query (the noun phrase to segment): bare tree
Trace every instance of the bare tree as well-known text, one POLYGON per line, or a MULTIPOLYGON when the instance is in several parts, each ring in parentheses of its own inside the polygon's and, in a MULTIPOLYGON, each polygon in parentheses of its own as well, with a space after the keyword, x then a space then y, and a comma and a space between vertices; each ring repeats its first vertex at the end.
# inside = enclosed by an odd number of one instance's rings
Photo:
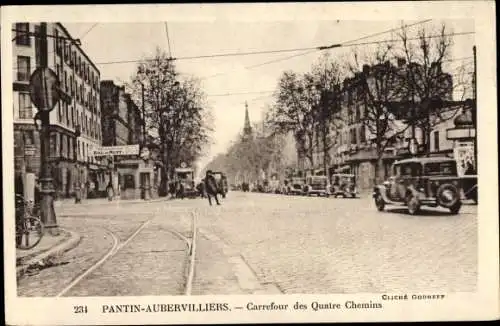
POLYGON ((470 77, 460 68, 446 73, 443 69, 446 63, 451 61, 451 51, 453 43, 451 32, 444 24, 437 28, 422 27, 418 30, 417 37, 410 37, 407 28, 403 26, 399 34, 401 46, 398 50, 399 57, 403 57, 407 65, 402 76, 404 81, 401 85, 401 91, 407 99, 409 110, 406 121, 412 125, 413 130, 417 127, 421 129, 424 135, 423 140, 426 153, 430 153, 430 133, 435 126, 454 117, 463 106, 463 101, 471 86, 470 77), (450 113, 450 109, 455 111, 450 113))
MULTIPOLYGON (((205 102, 205 96, 194 78, 184 80, 180 80, 173 63, 165 52, 157 49, 155 55, 142 61, 138 64, 136 74, 132 77, 132 81, 129 87, 133 89, 135 99, 141 98, 141 87, 144 87, 145 117, 148 130, 158 135, 157 140, 163 160, 163 175, 167 178, 171 177, 173 168, 182 162, 192 164, 202 153, 202 149, 209 141, 209 135, 211 131, 211 116, 205 102)), ((166 190, 167 180, 163 177, 164 189, 166 190)))
POLYGON ((354 76, 345 80, 344 89, 348 109, 346 118, 348 125, 360 125, 360 140, 371 144, 375 148, 376 164, 373 183, 379 182, 379 174, 383 167, 383 157, 386 149, 394 144, 403 134, 408 127, 402 123, 401 114, 405 110, 401 106, 402 100, 400 91, 402 80, 400 76, 400 68, 391 63, 392 55, 391 46, 379 46, 376 50, 370 53, 365 53, 364 58, 360 58, 359 54, 355 51, 352 62, 348 64, 354 76))
POLYGON ((341 67, 337 62, 333 61, 328 53, 321 57, 319 62, 313 65, 310 73, 306 74, 305 78, 309 97, 313 104, 313 114, 316 138, 316 143, 315 147, 322 152, 323 162, 323 168, 326 174, 331 159, 330 156, 330 151, 335 143, 338 134, 338 130, 342 124, 341 113, 342 85, 343 75, 341 67))
POLYGON ((268 123, 280 133, 284 133, 293 132, 296 143, 299 160, 299 169, 303 169, 303 161, 306 157, 312 166, 314 165, 314 158, 313 154, 314 142, 314 125, 315 121, 312 107, 313 103, 310 96, 308 87, 303 77, 291 71, 284 72, 279 80, 277 90, 275 94, 275 103, 267 114, 268 118, 268 123))

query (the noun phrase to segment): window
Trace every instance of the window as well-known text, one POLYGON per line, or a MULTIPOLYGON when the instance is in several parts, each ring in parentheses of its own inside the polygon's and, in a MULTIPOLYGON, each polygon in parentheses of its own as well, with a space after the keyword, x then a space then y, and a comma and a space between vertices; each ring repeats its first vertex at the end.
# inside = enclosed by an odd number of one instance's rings
POLYGON ((31 100, 29 94, 30 93, 19 93, 19 118, 24 119, 29 119, 33 117, 32 106, 31 100))
POLYGON ((361 125, 360 130, 360 143, 365 143, 366 141, 366 133, 365 126, 363 125, 361 125))
POLYGON ((73 144, 73 140, 70 136, 68 139, 67 153, 67 157, 71 159, 73 158, 73 150, 72 152, 73 144))
POLYGON ((24 145, 27 146, 34 146, 34 135, 33 131, 26 131, 23 133, 24 139, 24 145))
POLYGON ((61 102, 63 101, 59 101, 57 105, 58 109, 57 120, 58 122, 62 121, 62 104, 61 102))
POLYGON ((60 138, 59 144, 59 148, 56 154, 56 156, 62 156, 64 152, 64 148, 63 144, 64 140, 64 136, 63 134, 59 134, 59 140, 60 138))
POLYGON ((457 174, 457 167, 455 162, 454 161, 450 161, 450 162, 427 163, 424 168, 424 174, 427 175, 435 175, 452 176, 456 176, 457 174))
POLYGON ((61 48, 60 44, 61 42, 59 38, 59 31, 56 29, 54 33, 55 38, 54 41, 56 50, 56 54, 60 56, 61 54, 61 48))
POLYGON ((73 96, 74 93, 73 82, 73 78, 74 77, 70 76, 70 84, 69 82, 70 86, 70 91, 73 96))
POLYGON ((69 125, 69 120, 68 103, 66 102, 64 102, 64 116, 66 125, 69 125))
POLYGON ((15 26, 16 32, 16 44, 19 45, 30 46, 31 44, 31 39, 29 33, 29 23, 16 23, 16 28, 15 26))
POLYGON ((435 131, 434 134, 434 151, 439 151, 440 149, 439 132, 440 131, 435 131))
POLYGON ((357 144, 356 129, 354 128, 350 130, 351 136, 351 144, 353 145, 357 144))
POLYGON ((30 57, 24 56, 18 56, 17 59, 17 80, 20 81, 29 81, 31 72, 30 61, 30 57))
POLYGON ((64 89, 67 93, 68 91, 68 86, 67 77, 68 79, 67 73, 68 72, 64 71, 64 82, 63 80, 64 85, 64 89))
POLYGON ((50 156, 58 156, 56 155, 57 145, 57 134, 51 134, 50 136, 50 140, 49 144, 50 148, 50 156))

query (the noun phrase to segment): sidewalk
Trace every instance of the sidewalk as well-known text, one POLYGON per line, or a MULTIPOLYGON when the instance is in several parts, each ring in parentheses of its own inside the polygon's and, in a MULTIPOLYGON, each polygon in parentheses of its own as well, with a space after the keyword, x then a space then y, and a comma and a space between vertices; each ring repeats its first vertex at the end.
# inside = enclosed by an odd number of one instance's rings
POLYGON ((197 247, 195 265, 195 275, 192 287, 192 295, 230 295, 253 294, 281 294, 280 290, 272 284, 261 284, 257 278, 254 272, 246 263, 244 259, 239 252, 235 251, 221 240, 218 236, 205 229, 199 229, 197 240, 197 247))
POLYGON ((55 257, 60 255, 65 252, 72 249, 77 246, 80 241, 81 237, 80 235, 72 231, 59 228, 59 235, 54 236, 46 232, 38 245, 28 250, 22 250, 16 249, 16 271, 17 277, 22 276, 27 270, 31 269, 37 265, 43 265, 55 257))

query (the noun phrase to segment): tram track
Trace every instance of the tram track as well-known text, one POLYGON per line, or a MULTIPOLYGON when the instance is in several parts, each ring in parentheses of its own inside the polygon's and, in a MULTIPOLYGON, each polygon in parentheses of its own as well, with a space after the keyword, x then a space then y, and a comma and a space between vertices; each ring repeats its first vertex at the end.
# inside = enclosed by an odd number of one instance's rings
MULTIPOLYGON (((73 289, 94 273, 98 268, 102 266, 129 244, 139 234, 150 224, 154 217, 151 218, 141 223, 134 231, 134 232, 123 241, 121 241, 117 232, 114 232, 107 228, 103 227, 106 233, 112 238, 113 242, 112 247, 96 262, 91 266, 87 268, 75 278, 58 293, 57 292, 56 297, 64 297, 73 289)), ((196 245, 196 213, 191 210, 192 223, 190 233, 191 238, 187 237, 171 227, 163 227, 163 229, 184 242, 187 248, 183 250, 187 252, 188 265, 184 276, 186 281, 184 288, 184 295, 191 295, 192 284, 194 276, 196 245)))

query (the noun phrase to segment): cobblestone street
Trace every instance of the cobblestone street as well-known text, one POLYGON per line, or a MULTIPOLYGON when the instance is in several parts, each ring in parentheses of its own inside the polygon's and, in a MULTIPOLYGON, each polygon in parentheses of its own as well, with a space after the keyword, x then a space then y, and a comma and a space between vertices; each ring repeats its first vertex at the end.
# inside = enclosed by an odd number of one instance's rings
POLYGON ((420 216, 409 216, 403 208, 387 208, 385 212, 378 212, 368 195, 358 199, 324 198, 231 192, 220 206, 211 206, 203 199, 113 204, 92 205, 90 201, 82 205, 63 205, 57 209, 61 226, 83 234, 80 245, 62 256, 60 260, 63 264, 42 270, 38 274, 25 276, 19 282, 19 296, 55 296, 80 274, 98 261, 115 246, 117 250, 113 255, 64 294, 65 296, 164 295, 184 294, 189 266, 189 242, 192 212, 197 216, 198 235, 192 294, 299 293, 343 293, 415 291, 428 291, 451 292, 474 291, 477 277, 477 206, 464 206, 460 215, 450 215, 443 210, 424 210, 420 216))

